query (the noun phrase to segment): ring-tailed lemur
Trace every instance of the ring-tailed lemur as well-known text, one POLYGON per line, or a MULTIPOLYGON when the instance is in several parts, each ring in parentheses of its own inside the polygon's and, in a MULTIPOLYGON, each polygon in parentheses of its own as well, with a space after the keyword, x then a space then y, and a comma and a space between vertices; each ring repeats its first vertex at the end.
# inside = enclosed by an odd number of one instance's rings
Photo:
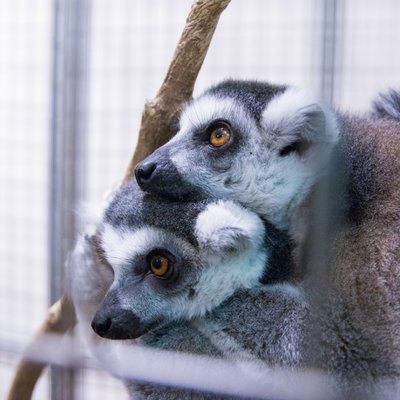
POLYGON ((197 198, 218 198, 233 199, 270 221, 280 229, 290 229, 292 218, 327 165, 332 150, 339 138, 339 129, 334 113, 306 92, 284 86, 276 86, 260 82, 227 80, 211 88, 184 108, 179 121, 180 128, 174 138, 138 165, 135 171, 137 180, 142 189, 169 197, 184 199, 197 198))
MULTIPOLYGON (((93 341, 100 340, 99 336, 114 339, 131 339, 141 337, 139 343, 152 347, 218 356, 234 360, 257 360, 271 366, 301 366, 312 364, 311 353, 305 350, 304 340, 309 316, 308 304, 299 290, 288 284, 261 285, 261 281, 273 283, 284 279, 290 271, 290 242, 286 235, 264 222, 255 214, 230 201, 206 201, 181 203, 143 194, 134 181, 118 191, 104 213, 102 219, 85 235, 81 236, 68 261, 69 290, 81 325, 86 337, 93 341), (98 336, 90 329, 90 324, 98 336)), ((177 389, 128 383, 132 395, 147 399, 200 398, 219 398, 177 389)))
POLYGON ((374 114, 357 116, 341 113, 327 107, 317 99, 300 90, 286 86, 279 86, 261 82, 228 80, 208 89, 184 108, 180 117, 180 126, 176 136, 137 166, 136 177, 142 189, 167 197, 180 198, 213 198, 232 199, 274 223, 279 229, 287 229, 292 238, 301 245, 307 236, 315 188, 326 177, 341 178, 343 184, 329 196, 338 198, 336 211, 343 222, 325 237, 321 236, 324 243, 320 279, 324 280, 322 293, 319 297, 323 302, 321 314, 326 318, 328 327, 323 340, 326 351, 325 360, 329 367, 357 385, 382 379, 400 379, 400 296, 400 145, 399 96, 392 93, 377 100, 374 114))

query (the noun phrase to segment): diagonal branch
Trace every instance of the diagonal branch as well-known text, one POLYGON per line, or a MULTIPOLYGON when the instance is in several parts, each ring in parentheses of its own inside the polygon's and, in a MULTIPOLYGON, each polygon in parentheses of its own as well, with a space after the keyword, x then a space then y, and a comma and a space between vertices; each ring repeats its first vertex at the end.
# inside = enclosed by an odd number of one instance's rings
MULTIPOLYGON (((173 125, 184 102, 190 100, 196 79, 206 55, 210 43, 220 16, 231 0, 195 0, 188 16, 184 30, 179 41, 164 81, 154 99, 146 102, 142 117, 137 146, 124 178, 125 182, 133 176, 135 165, 171 138, 174 134, 173 125)), ((75 313, 69 298, 65 295, 50 308, 46 318, 30 346, 34 346, 41 336, 50 333, 57 333, 62 334, 75 325, 75 313)), ((8 396, 8 400, 30 400, 36 383, 46 365, 32 362, 22 359, 19 363, 8 396)))
MULTIPOLYGON (((49 333, 53 333, 64 334, 69 329, 73 327, 76 323, 75 312, 72 304, 65 293, 49 310, 45 320, 28 347, 27 352, 39 342, 41 337, 49 333)), ((27 400, 31 398, 35 385, 42 373, 46 365, 34 362, 23 358, 18 364, 7 400, 27 400)))
POLYGON ((204 60, 210 43, 221 13, 229 5, 230 0, 196 0, 193 5, 164 81, 154 99, 146 102, 142 117, 137 146, 125 177, 125 182, 131 178, 136 164, 152 153, 156 149, 168 141, 174 135, 173 125, 181 108, 182 104, 191 99, 193 89, 196 79, 204 60))

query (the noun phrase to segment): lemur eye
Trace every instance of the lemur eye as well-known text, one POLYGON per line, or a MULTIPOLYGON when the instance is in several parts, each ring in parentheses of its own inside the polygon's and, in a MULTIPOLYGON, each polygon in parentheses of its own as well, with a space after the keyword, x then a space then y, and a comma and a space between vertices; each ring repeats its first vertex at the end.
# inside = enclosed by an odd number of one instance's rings
POLYGON ((153 254, 150 259, 149 262, 149 267, 152 273, 156 276, 160 278, 166 279, 171 274, 172 270, 172 264, 166 256, 158 254, 153 254))
POLYGON ((213 127, 210 134, 209 139, 210 144, 215 147, 220 147, 224 145, 230 141, 231 137, 231 131, 228 126, 227 124, 223 123, 220 122, 213 127))

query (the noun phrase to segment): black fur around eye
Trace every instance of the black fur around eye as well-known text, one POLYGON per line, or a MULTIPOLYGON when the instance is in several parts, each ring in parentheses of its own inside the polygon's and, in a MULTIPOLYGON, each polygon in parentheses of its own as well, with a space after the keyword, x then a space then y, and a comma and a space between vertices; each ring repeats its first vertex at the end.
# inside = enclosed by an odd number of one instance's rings
POLYGON ((310 144, 306 141, 302 140, 298 140, 291 143, 284 147, 279 151, 279 155, 283 157, 284 156, 294 153, 301 154, 305 152, 309 146, 310 144))

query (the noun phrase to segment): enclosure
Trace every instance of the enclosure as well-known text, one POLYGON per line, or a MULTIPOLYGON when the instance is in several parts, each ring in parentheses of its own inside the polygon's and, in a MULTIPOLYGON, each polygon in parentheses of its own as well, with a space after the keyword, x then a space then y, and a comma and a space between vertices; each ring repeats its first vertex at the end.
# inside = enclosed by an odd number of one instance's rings
MULTIPOLYGON (((63 293, 62 270, 66 255, 73 245, 78 228, 77 215, 83 203, 98 203, 104 193, 120 181, 134 149, 144 100, 153 97, 162 80, 191 5, 192 0, 116 0, 112 2, 103 0, 0 0, 0 184, 2 188, 0 200, 0 263, 1 267, 0 294, 0 398, 6 396, 16 364, 24 347, 40 325, 48 307, 63 293)), ((222 15, 195 88, 195 94, 226 77, 263 80, 313 88, 321 93, 325 100, 344 110, 361 112, 367 110, 375 93, 388 87, 398 87, 400 27, 400 3, 396 0, 233 0, 222 15)), ((98 368, 93 361, 75 371, 73 378, 58 371, 46 372, 34 394, 34 399, 111 399, 126 396, 122 384, 98 368)))

